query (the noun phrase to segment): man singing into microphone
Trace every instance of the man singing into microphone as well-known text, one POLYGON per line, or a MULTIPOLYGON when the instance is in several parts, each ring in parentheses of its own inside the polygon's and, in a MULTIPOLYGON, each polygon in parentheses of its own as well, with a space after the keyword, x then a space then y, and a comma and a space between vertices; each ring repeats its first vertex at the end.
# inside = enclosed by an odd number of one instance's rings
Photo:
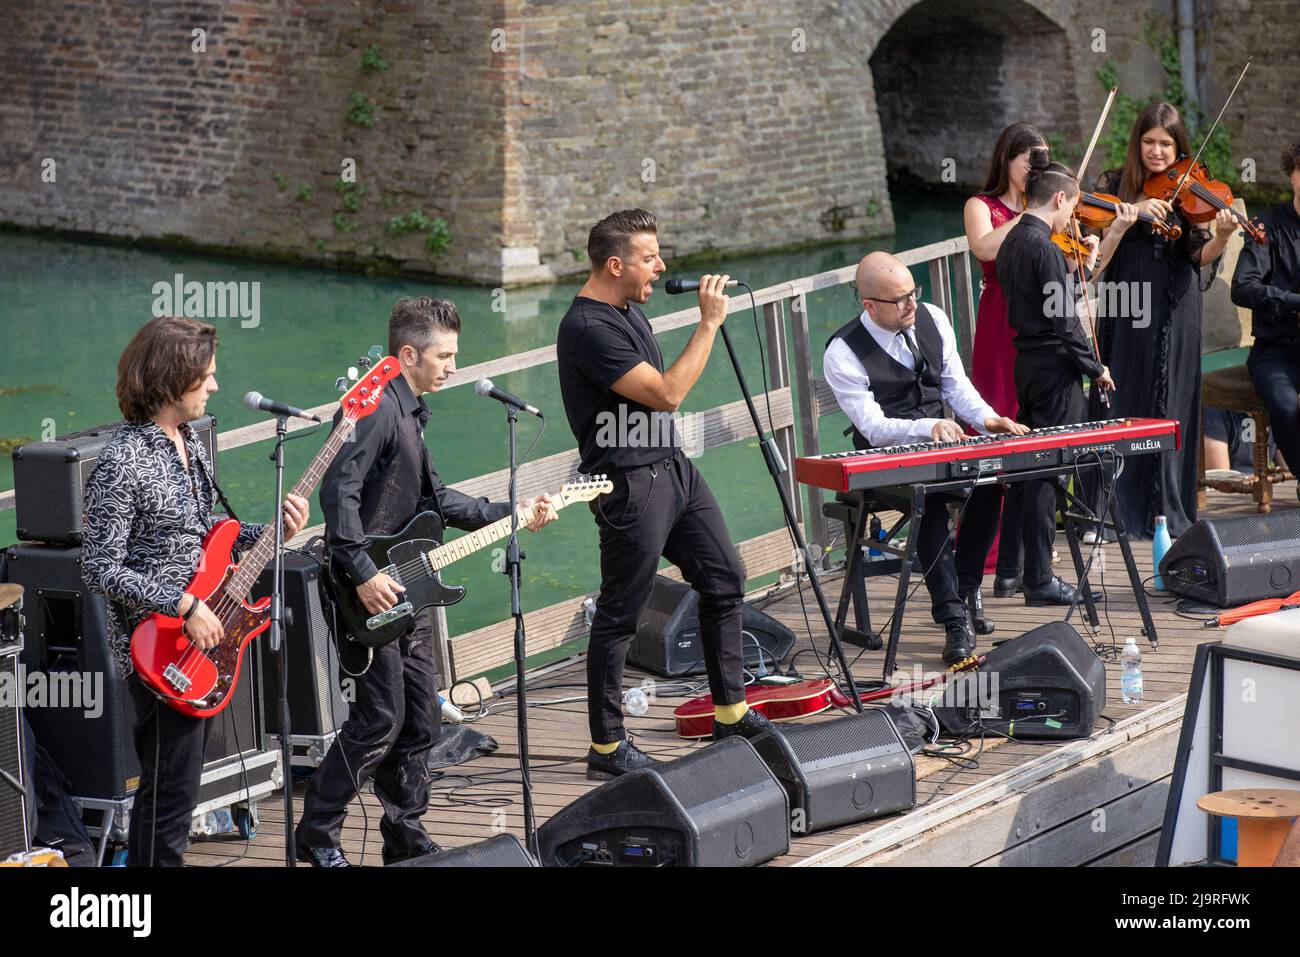
POLYGON ((566 415, 579 446, 583 472, 609 474, 615 490, 590 504, 599 531, 602 582, 590 635, 587 660, 588 701, 591 747, 587 755, 588 777, 602 780, 656 763, 627 740, 622 713, 622 682, 625 658, 639 618, 649 598, 660 557, 667 557, 701 596, 699 606, 705 662, 715 709, 714 737, 753 736, 771 726, 761 714, 748 710, 744 693, 741 618, 745 575, 716 501, 697 469, 683 454, 675 427, 664 428, 663 419, 678 409, 702 372, 727 311, 726 276, 705 275, 699 287, 700 320, 682 354, 667 369, 651 328, 637 304, 647 302, 665 266, 659 255, 656 219, 650 212, 636 209, 612 213, 593 227, 587 243, 592 272, 560 324, 557 345, 559 375, 566 415), (626 428, 608 429, 607 423, 626 423, 626 428))
MULTIPOLYGON (((450 300, 422 298, 398 300, 390 314, 388 352, 400 362, 401 374, 386 387, 377 410, 358 421, 353 441, 348 441, 324 475, 319 494, 331 558, 354 584, 360 599, 370 613, 385 611, 399 602, 403 586, 375 566, 366 551, 368 535, 393 535, 421 511, 436 510, 446 526, 475 530, 509 515, 509 505, 473 498, 445 486, 434 469, 423 435, 431 414, 422 394, 439 391, 454 373, 461 319, 450 300)), ((439 739, 441 722, 432 645, 432 608, 417 618, 403 637, 376 650, 368 662, 365 648, 340 640, 341 665, 356 678, 355 698, 336 740, 310 782, 296 834, 298 858, 319 867, 349 866, 338 845, 347 807, 369 777, 385 812, 380 823, 385 864, 438 851, 421 822, 429 800, 428 752, 439 739)), ((548 495, 521 504, 545 503, 528 527, 535 531, 557 517, 548 495)))

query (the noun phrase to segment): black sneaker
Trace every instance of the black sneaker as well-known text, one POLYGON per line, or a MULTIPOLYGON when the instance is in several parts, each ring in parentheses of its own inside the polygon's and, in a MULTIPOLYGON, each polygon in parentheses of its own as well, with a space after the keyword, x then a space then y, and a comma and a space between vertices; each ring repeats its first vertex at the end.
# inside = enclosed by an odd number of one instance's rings
POLYGON ((719 741, 732 736, 740 736, 750 739, 771 729, 773 725, 763 714, 750 707, 739 720, 733 723, 725 723, 714 720, 712 737, 714 741, 719 741))
POLYGON ((443 850, 441 846, 431 841, 426 841, 414 849, 392 850, 386 845, 382 848, 381 854, 384 865, 387 866, 404 861, 439 853, 443 850))
POLYGON ((638 749, 629 740, 622 740, 615 751, 606 755, 599 754, 593 747, 587 754, 587 779, 592 780, 608 780, 626 773, 655 766, 658 762, 638 749))
POLYGON ((975 645, 975 638, 965 617, 950 619, 944 623, 946 634, 946 640, 941 659, 948 665, 958 664, 971 656, 975 645))
MULTIPOLYGON (((1077 591, 1075 587, 1057 576, 1040 586, 1026 587, 1024 594, 1024 601, 1027 606, 1068 606, 1075 603, 1077 591)), ((1092 590, 1092 598, 1094 602, 1101 601, 1103 596, 1100 591, 1092 590)), ((1082 604, 1082 597, 1078 601, 1082 604)))
POLYGON ((993 596, 999 598, 1012 597, 1023 589, 1023 578, 1020 574, 1013 576, 995 576, 993 584, 993 596))
POLYGON ((320 868, 328 868, 347 867, 351 865, 340 849, 333 847, 312 847, 297 843, 295 847, 296 859, 301 862, 308 863, 313 867, 320 868))
POLYGON ((976 635, 987 635, 995 632, 995 625, 984 613, 981 590, 977 588, 970 593, 961 595, 961 599, 966 606, 969 617, 976 635))

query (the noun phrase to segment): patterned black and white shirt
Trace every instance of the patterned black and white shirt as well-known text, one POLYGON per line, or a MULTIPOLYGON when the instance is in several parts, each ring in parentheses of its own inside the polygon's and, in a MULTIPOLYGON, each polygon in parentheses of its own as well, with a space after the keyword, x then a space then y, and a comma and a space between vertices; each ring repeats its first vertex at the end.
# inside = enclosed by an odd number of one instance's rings
MULTIPOLYGON (((153 611, 176 616, 185 589, 197 569, 203 539, 213 524, 214 491, 207 450, 187 424, 179 426, 192 468, 186 470, 172 440, 156 424, 151 422, 124 424, 103 448, 86 489, 83 524, 82 573, 91 590, 109 597, 109 637, 115 661, 124 678, 133 671, 129 650, 131 632, 153 611)), ((235 548, 249 549, 266 526, 243 523, 235 548)))

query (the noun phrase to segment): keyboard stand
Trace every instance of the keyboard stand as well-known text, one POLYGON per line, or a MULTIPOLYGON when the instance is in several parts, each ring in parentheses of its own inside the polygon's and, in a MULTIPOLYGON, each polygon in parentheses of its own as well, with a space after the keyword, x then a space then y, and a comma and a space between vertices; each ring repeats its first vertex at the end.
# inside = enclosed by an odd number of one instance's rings
MULTIPOLYGON (((900 557, 896 567, 887 567, 873 573, 863 568, 862 551, 868 509, 837 503, 854 518, 848 536, 845 578, 836 619, 843 639, 870 650, 881 648, 881 636, 871 630, 864 578, 898 571, 898 581, 882 676, 887 683, 894 672, 903 616, 917 554, 917 540, 927 497, 944 493, 965 499, 977 485, 993 481, 1006 485, 1038 480, 1049 482, 1053 488, 1075 570, 1084 618, 1095 636, 1100 633, 1100 624, 1079 539, 1078 526, 1096 527, 1097 521, 1073 509, 1082 507, 1082 502, 1069 488, 1069 478, 1105 468, 1113 484, 1118 462, 1113 456, 1106 461, 1081 462, 1007 474, 980 480, 966 479, 888 487, 873 491, 898 499, 906 510, 887 538, 907 523, 909 534, 901 550, 887 541, 873 545, 900 557), (858 629, 843 627, 850 601, 854 607, 858 629)), ((1142 632, 1155 650, 1159 639, 1123 520, 1107 499, 1101 518, 1102 527, 1115 533, 1143 623, 1142 632)), ((1070 621, 1078 604, 1069 607, 1063 620, 1070 621)))

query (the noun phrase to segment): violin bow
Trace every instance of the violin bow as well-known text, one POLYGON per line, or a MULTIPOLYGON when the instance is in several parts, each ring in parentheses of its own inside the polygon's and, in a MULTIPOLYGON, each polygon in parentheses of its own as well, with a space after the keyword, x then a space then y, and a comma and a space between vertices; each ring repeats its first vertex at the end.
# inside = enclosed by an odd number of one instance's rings
POLYGON ((1210 129, 1203 139, 1192 161, 1183 175, 1168 202, 1172 205, 1185 185, 1191 173, 1196 166, 1203 151, 1208 144, 1227 107, 1244 77, 1253 59, 1253 56, 1248 58, 1238 78, 1215 119, 1210 129))
MULTIPOLYGON (((1075 254, 1077 275, 1083 282, 1083 296, 1085 310, 1092 332, 1092 342, 1097 360, 1101 364, 1099 348, 1097 323, 1093 315, 1088 290, 1088 282, 1085 276, 1083 257, 1080 249, 1082 236, 1077 223, 1072 216, 1070 225, 1076 244, 1075 254)), ((1099 138, 1119 88, 1116 86, 1111 88, 1077 172, 1079 187, 1083 189, 1083 176, 1099 138)), ((1107 391, 1099 388, 1098 392, 1103 405, 1109 408, 1110 404, 1107 391)))

